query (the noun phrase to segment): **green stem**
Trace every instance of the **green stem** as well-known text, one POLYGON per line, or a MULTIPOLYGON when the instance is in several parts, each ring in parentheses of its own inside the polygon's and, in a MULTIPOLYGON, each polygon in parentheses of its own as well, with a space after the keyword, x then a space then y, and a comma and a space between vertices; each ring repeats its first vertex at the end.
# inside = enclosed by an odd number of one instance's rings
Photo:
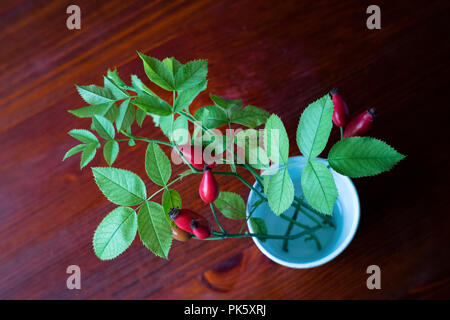
POLYGON ((138 140, 143 141, 156 143, 166 145, 172 147, 173 147, 173 144, 169 142, 164 141, 155 139, 151 139, 143 137, 137 137, 130 134, 122 130, 121 133, 128 137, 133 139, 134 140, 138 140))
POLYGON ((343 139, 343 127, 338 127, 340 128, 340 132, 341 140, 343 139))
POLYGON ((262 234, 254 233, 232 234, 226 234, 214 232, 213 233, 215 237, 204 239, 207 240, 233 238, 256 237, 258 238, 271 239, 284 239, 293 240, 305 235, 310 234, 310 231, 305 231, 292 235, 287 236, 281 235, 262 234))
MULTIPOLYGON (((290 221, 287 229, 285 235, 288 236, 289 236, 294 225, 293 221, 290 221)), ((283 251, 288 252, 288 239, 284 239, 282 249, 283 251)), ((299 204, 298 206, 297 204, 296 209, 292 217, 292 220, 296 220, 298 216, 299 210, 299 204)))
POLYGON ((220 229, 221 229, 222 233, 227 234, 227 233, 221 224, 216 214, 213 203, 210 203, 210 207, 216 222, 220 229))

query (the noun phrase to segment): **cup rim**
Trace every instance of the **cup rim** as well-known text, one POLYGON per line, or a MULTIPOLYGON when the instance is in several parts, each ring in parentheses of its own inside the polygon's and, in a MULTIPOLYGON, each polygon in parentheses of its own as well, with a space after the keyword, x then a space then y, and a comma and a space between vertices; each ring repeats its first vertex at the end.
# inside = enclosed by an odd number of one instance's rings
MULTIPOLYGON (((325 264, 333 259, 343 252, 353 239, 359 224, 360 216, 360 203, 357 191, 352 181, 349 177, 339 174, 331 168, 333 175, 337 175, 347 183, 349 192, 353 193, 355 197, 355 210, 351 210, 354 217, 352 225, 344 240, 332 251, 328 254, 316 260, 304 263, 300 262, 290 262, 279 258, 273 255, 266 249, 261 241, 257 237, 252 237, 252 239, 260 251, 271 260, 281 265, 292 268, 300 269, 313 268, 325 264)), ((249 215, 248 205, 254 197, 254 192, 251 190, 247 199, 246 216, 249 215)), ((247 222, 247 226, 250 232, 254 232, 249 219, 247 222)), ((288 159, 300 159, 305 158, 304 156, 295 156, 288 159)), ((253 186, 257 186, 256 180, 253 186)))

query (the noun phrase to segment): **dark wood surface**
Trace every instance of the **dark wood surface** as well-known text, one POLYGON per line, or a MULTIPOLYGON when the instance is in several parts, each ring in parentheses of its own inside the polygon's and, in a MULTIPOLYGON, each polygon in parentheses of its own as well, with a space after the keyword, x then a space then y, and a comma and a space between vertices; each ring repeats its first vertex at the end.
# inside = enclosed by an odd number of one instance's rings
MULTIPOLYGON (((382 30, 366 29, 366 7, 373 2, 353 1, 78 1, 17 0, 0 3, 0 298, 5 299, 239 299, 347 299, 450 298, 449 214, 448 177, 448 131, 449 17, 448 1, 377 1, 382 13, 382 30), (73 128, 89 128, 89 121, 74 118, 66 110, 85 106, 73 84, 101 84, 103 75, 109 67, 116 67, 126 80, 133 72, 145 78, 136 50, 160 58, 174 56, 182 61, 197 58, 209 59, 209 91, 264 108, 281 116, 293 141, 299 116, 306 105, 335 86, 340 88, 354 115, 371 106, 377 106, 379 113, 372 135, 387 141, 408 157, 391 172, 372 178, 354 180, 361 199, 361 222, 354 240, 340 256, 326 265, 308 270, 293 270, 275 264, 258 251, 250 239, 233 239, 222 241, 175 243, 167 261, 155 257, 136 239, 127 252, 111 262, 101 262, 93 253, 91 239, 97 225, 113 207, 100 193, 89 169, 79 171, 79 155, 62 163, 63 154, 76 143, 66 132, 73 128), (77 3, 82 9, 82 28, 77 32, 65 27, 67 5, 77 3), (66 289, 66 267, 73 264, 80 265, 82 273, 82 290, 66 289), (372 264, 380 265, 382 273, 382 290, 368 290, 366 268, 372 264)), ((122 146, 116 166, 130 169, 144 177, 144 143, 134 147, 122 146)), ((207 214, 208 209, 196 195, 200 176, 194 176, 176 185, 186 206, 207 214)), ((248 190, 239 182, 222 175, 219 180, 224 190, 238 192, 246 198, 248 190)), ((162 138, 148 118, 143 129, 134 129, 137 135, 162 138)), ((198 107, 210 103, 204 93, 194 104, 198 107)), ((106 165, 100 154, 91 165, 106 165)), ((238 223, 225 221, 226 228, 237 229, 238 223)), ((293 142, 291 155, 300 154, 293 142)), ((185 167, 177 166, 174 174, 184 171, 185 167)), ((333 130, 332 139, 337 140, 338 132, 333 130)), ((149 190, 157 189, 147 181, 149 190)))

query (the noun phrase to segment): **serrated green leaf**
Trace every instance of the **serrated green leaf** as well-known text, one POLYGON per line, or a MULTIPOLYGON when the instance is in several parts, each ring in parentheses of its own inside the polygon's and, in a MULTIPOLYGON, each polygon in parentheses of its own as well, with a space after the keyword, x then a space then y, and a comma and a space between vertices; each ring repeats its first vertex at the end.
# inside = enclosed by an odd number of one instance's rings
POLYGON ((110 90, 116 100, 121 100, 129 98, 129 95, 115 84, 113 80, 106 76, 104 76, 104 87, 110 90))
POLYGON ((94 142, 86 145, 86 147, 83 151, 81 156, 80 167, 81 169, 87 165, 88 163, 92 161, 96 154, 96 149, 99 147, 99 143, 94 142))
POLYGON ((98 133, 100 136, 108 140, 112 140, 115 136, 115 132, 114 127, 110 121, 104 117, 102 116, 94 115, 93 120, 93 124, 94 128, 98 133))
POLYGON ((113 164, 117 157, 119 152, 119 144, 118 142, 114 140, 109 140, 104 146, 103 151, 104 157, 109 166, 111 166, 113 164))
POLYGON ((323 164, 314 160, 312 161, 308 161, 302 172, 301 183, 304 196, 308 203, 315 209, 320 212, 328 215, 332 214, 334 205, 338 196, 338 193, 333 176, 329 169, 323 164))
POLYGON ((205 107, 199 108, 195 114, 195 118, 199 121, 201 121, 204 126, 209 129, 213 129, 228 124, 228 119, 227 114, 217 106, 207 106, 205 107))
POLYGON ((137 75, 131 75, 131 78, 133 89, 134 90, 137 92, 139 96, 144 95, 146 94, 151 95, 156 97, 157 95, 150 89, 139 79, 137 75))
POLYGON ((156 143, 149 143, 146 151, 145 160, 145 168, 148 175, 153 182, 158 185, 162 186, 166 185, 171 175, 171 167, 170 162, 166 155, 156 143))
POLYGON ((183 65, 176 59, 173 57, 168 57, 164 59, 163 59, 162 63, 166 65, 166 66, 174 76, 183 65))
POLYGON ((94 167, 92 169, 94 177, 99 188, 108 200, 116 204, 126 206, 132 206, 137 205, 146 200, 146 190, 145 185, 141 178, 132 172, 127 170, 109 167, 94 167))
MULTIPOLYGON (((254 217, 256 218, 251 218, 250 221, 254 233, 258 234, 262 234, 266 235, 268 233, 265 221, 261 218, 254 217)), ((262 242, 266 242, 266 238, 262 237, 257 238, 262 242)))
POLYGON ((115 85, 122 89, 127 90, 133 90, 133 87, 126 85, 125 83, 120 77, 118 73, 117 69, 111 70, 108 69, 107 73, 107 77, 112 81, 113 81, 115 85))
POLYGON ((288 159, 289 153, 289 141, 287 133, 285 128, 280 118, 276 115, 272 114, 268 119, 265 126, 264 135, 264 141, 265 149, 270 160, 276 163, 281 163, 286 164, 288 159))
POLYGON ((181 209, 182 207, 182 202, 180 194, 175 190, 171 189, 165 189, 162 198, 162 205, 164 209, 164 211, 166 215, 169 213, 170 209, 175 208, 181 209))
POLYGON ((104 114, 104 117, 110 121, 111 123, 115 123, 117 119, 119 113, 119 109, 117 107, 115 103, 113 103, 109 110, 104 114))
POLYGON ((207 86, 207 80, 203 81, 199 84, 189 89, 188 89, 178 92, 178 95, 175 101, 174 108, 175 112, 178 112, 184 109, 189 111, 189 107, 193 100, 197 97, 199 93, 205 90, 207 86))
POLYGON ((84 150, 86 146, 86 144, 80 144, 78 145, 73 147, 69 150, 66 153, 63 158, 63 161, 67 158, 72 156, 84 150))
POLYGON ((107 88, 103 88, 95 85, 89 85, 87 86, 76 86, 77 90, 82 98, 89 104, 95 105, 112 102, 116 100, 114 96, 111 91, 107 88))
POLYGON ((249 105, 242 109, 238 110, 232 113, 231 118, 231 122, 243 125, 247 127, 252 128, 265 124, 270 114, 266 110, 250 105, 249 105))
POLYGON ((226 217, 230 219, 245 219, 246 215, 246 207, 244 201, 241 196, 235 193, 231 192, 226 192, 222 191, 214 202, 215 205, 220 212, 226 217))
POLYGON ((91 132, 87 130, 83 129, 73 129, 67 133, 69 134, 69 135, 78 140, 87 144, 92 143, 97 143, 99 142, 96 136, 91 132))
POLYGON ((297 130, 297 144, 303 155, 309 159, 316 157, 322 152, 326 145, 332 128, 333 103, 329 95, 327 94, 309 105, 304 111, 301 116, 297 130))
POLYGON ((118 133, 122 130, 127 130, 132 124, 135 118, 135 110, 133 105, 131 104, 129 99, 127 99, 122 102, 119 108, 119 110, 116 121, 116 126, 118 133))
POLYGON ((138 229, 141 241, 148 249, 158 256, 167 259, 172 241, 172 231, 163 209, 160 205, 154 202, 146 201, 139 211, 138 218, 138 229))
MULTIPOLYGON (((270 163, 269 159, 265 150, 258 145, 260 140, 258 131, 254 129, 248 129, 239 132, 235 135, 235 139, 236 145, 242 148, 242 151, 245 152, 245 162, 249 164, 253 167, 257 169, 263 169, 268 168, 270 163)), ((238 155, 242 152, 238 149, 238 155)))
POLYGON ((136 236, 137 230, 137 217, 135 212, 133 209, 126 207, 118 207, 109 213, 98 226, 94 234, 93 241, 93 245, 95 253, 100 260, 110 260, 118 256, 126 250, 131 244, 136 236))
POLYGON ((207 60, 194 60, 187 63, 180 68, 177 72, 175 76, 175 90, 180 91, 185 90, 194 87, 199 84, 206 79, 207 73, 207 60))
POLYGON ((142 60, 144 65, 144 69, 146 74, 151 81, 166 90, 171 91, 175 90, 174 79, 173 73, 171 71, 167 66, 167 65, 155 58, 147 56, 143 54, 138 52, 138 54, 142 60))
POLYGON ((268 192, 269 184, 271 176, 269 175, 263 175, 264 193, 267 194, 268 192))
POLYGON ((137 108, 136 113, 136 120, 139 126, 142 127, 143 122, 147 114, 147 113, 140 108, 137 108))
POLYGON ((294 199, 294 186, 291 178, 287 169, 284 168, 279 170, 276 174, 271 177, 268 186, 268 190, 267 194, 269 206, 276 215, 279 215, 288 209, 291 205, 294 199))
POLYGON ((188 143, 189 133, 188 120, 184 117, 179 116, 174 122, 173 129, 173 134, 171 135, 171 139, 176 145, 180 145, 188 143))
POLYGON ((328 160, 331 167, 338 172, 349 177, 359 177, 372 176, 389 170, 405 157, 383 141, 369 137, 350 137, 342 140, 335 144, 331 149, 328 156, 328 160))
POLYGON ((156 97, 149 95, 145 94, 138 97, 132 101, 132 103, 146 112, 154 115, 163 116, 169 116, 172 112, 172 108, 168 103, 163 100, 156 97))
POLYGON ((230 100, 210 93, 210 97, 213 102, 230 116, 234 112, 241 109, 242 107, 242 100, 230 100))
POLYGON ((72 110, 68 110, 68 112, 80 118, 90 118, 94 116, 95 115, 99 115, 104 116, 108 111, 114 103, 115 102, 107 102, 109 103, 105 103, 97 105, 93 105, 77 109, 72 110))

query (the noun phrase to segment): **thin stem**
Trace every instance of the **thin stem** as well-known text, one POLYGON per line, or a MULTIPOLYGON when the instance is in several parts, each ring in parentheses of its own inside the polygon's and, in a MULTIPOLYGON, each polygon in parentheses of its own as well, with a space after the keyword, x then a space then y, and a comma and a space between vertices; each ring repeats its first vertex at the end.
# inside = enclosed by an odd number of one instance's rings
MULTIPOLYGON (((286 231, 285 235, 288 236, 289 236, 294 225, 293 221, 290 221, 290 222, 286 231)), ((284 239, 282 249, 283 251, 288 252, 288 240, 286 239, 284 239)), ((296 220, 298 216, 299 210, 299 204, 298 206, 297 204, 296 209, 292 217, 292 220, 296 220)))
POLYGON ((338 127, 340 128, 340 132, 341 140, 343 139, 343 127, 341 126, 342 127, 338 127))
POLYGON ((172 147, 173 147, 173 144, 169 142, 164 141, 155 139, 151 139, 143 137, 137 137, 130 134, 122 130, 121 133, 128 137, 134 139, 132 140, 137 140, 149 142, 152 142, 165 145, 172 147))
MULTIPOLYGON (((213 232, 213 235, 222 239, 231 238, 255 237, 259 238, 270 239, 285 239, 292 240, 311 233, 310 231, 305 231, 292 235, 287 236, 281 235, 261 234, 255 233, 233 234, 226 234, 215 232, 213 232)), ((212 238, 207 238, 207 239, 211 239, 212 238)))
POLYGON ((216 214, 213 203, 210 203, 210 207, 216 222, 219 227, 224 234, 228 234, 227 233, 223 227, 222 226, 216 214))
POLYGON ((280 214, 280 217, 285 220, 289 221, 289 222, 302 228, 308 230, 314 230, 319 228, 317 227, 311 227, 307 225, 301 223, 297 221, 293 218, 291 218, 287 216, 284 214, 280 214))

